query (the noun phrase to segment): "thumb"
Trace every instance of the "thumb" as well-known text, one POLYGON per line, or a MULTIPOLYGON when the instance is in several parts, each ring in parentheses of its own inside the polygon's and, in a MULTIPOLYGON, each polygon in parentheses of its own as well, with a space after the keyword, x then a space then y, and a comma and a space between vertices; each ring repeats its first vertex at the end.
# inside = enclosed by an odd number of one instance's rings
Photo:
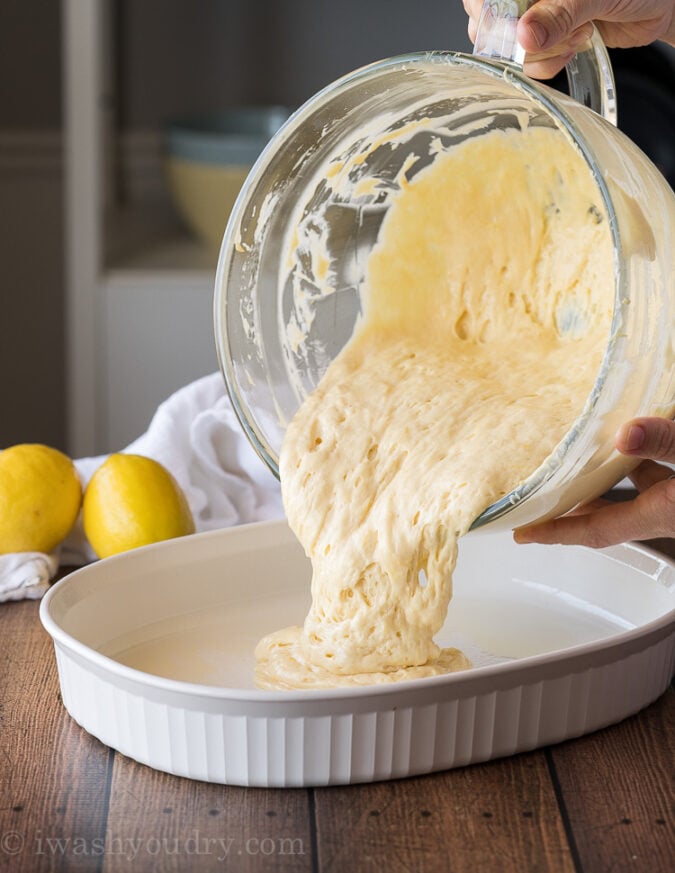
POLYGON ((518 24, 517 36, 519 42, 526 51, 534 53, 548 49, 566 40, 580 27, 605 13, 610 3, 606 0, 538 0, 523 15, 518 24))
POLYGON ((622 426, 619 430, 616 437, 616 445, 619 451, 625 454, 656 461, 675 462, 675 421, 663 418, 649 417, 644 417, 631 420, 622 426))

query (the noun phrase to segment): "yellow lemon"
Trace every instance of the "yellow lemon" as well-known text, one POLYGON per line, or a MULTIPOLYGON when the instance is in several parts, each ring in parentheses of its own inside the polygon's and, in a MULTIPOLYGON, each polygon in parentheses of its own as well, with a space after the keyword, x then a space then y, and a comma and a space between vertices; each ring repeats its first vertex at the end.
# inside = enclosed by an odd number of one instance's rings
POLYGON ((195 528, 191 512, 181 488, 167 469, 153 459, 139 455, 118 453, 111 455, 97 470, 85 490, 83 505, 83 523, 84 531, 95 553, 102 558, 155 542, 194 533, 195 528))
POLYGON ((82 489, 77 472, 70 458, 56 449, 40 444, 17 444, 0 452, 0 553, 35 551, 50 552, 67 536, 76 520, 82 500, 82 489))

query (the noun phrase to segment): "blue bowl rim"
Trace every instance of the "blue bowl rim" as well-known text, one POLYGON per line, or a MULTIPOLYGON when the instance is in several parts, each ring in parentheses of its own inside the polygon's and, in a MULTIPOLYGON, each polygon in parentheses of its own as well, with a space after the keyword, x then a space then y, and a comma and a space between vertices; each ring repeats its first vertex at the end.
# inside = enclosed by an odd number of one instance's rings
POLYGON ((170 120, 165 126, 165 148, 169 156, 187 161, 217 165, 222 164, 232 164, 251 165, 277 130, 292 113, 292 109, 278 105, 273 106, 243 107, 170 120))

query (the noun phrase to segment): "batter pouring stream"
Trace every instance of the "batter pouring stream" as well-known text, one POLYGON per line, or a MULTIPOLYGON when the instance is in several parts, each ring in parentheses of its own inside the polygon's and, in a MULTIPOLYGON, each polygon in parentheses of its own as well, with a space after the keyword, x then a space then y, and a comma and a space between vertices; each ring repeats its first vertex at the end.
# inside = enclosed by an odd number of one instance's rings
POLYGON ((268 688, 298 688, 371 683, 432 675, 470 666, 460 651, 439 649, 434 640, 448 612, 458 539, 485 508, 510 491, 544 461, 580 413, 596 377, 608 337, 614 297, 612 246, 607 220, 593 179, 581 156, 558 129, 534 128, 493 132, 444 152, 401 191, 389 209, 368 263, 363 318, 351 340, 329 368, 317 389, 308 397, 287 430, 280 461, 282 490, 289 523, 313 562, 312 605, 303 627, 284 629, 263 639, 256 648, 258 686, 268 688))

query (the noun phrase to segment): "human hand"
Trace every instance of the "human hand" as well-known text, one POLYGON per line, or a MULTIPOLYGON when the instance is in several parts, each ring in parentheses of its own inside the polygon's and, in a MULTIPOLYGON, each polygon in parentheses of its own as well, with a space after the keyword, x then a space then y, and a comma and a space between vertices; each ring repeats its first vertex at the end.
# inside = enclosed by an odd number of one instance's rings
POLYGON ((671 468, 656 461, 675 462, 675 421, 659 418, 637 418, 623 425, 617 433, 616 446, 621 453, 644 459, 629 476, 639 493, 635 499, 617 504, 606 500, 596 500, 561 518, 514 530, 514 539, 519 543, 576 544, 599 548, 627 541, 675 537, 675 476, 671 468))
MULTIPOLYGON (((518 22, 517 39, 526 52, 524 71, 529 76, 542 79, 551 78, 562 69, 591 35, 594 22, 607 46, 625 48, 646 45, 658 39, 675 44, 675 2, 671 0, 539 0, 526 11, 518 22)), ((469 16, 469 37, 474 41, 483 4, 482 0, 463 0, 465 10, 469 16)))

